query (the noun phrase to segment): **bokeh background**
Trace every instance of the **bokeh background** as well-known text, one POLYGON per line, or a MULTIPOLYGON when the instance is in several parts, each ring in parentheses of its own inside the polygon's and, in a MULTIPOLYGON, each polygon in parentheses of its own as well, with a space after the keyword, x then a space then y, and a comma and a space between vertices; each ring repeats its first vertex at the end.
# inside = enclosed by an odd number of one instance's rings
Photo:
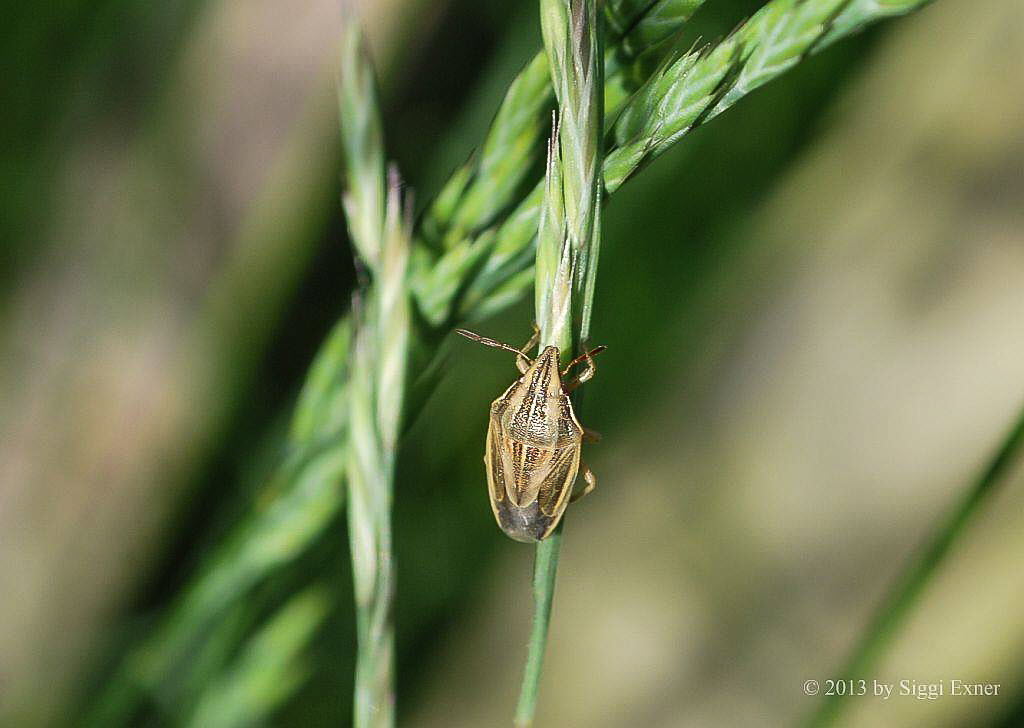
MULTIPOLYGON (((569 510, 538 723, 551 726, 783 726, 814 709, 803 681, 831 678, 890 582, 989 458, 1024 402, 1024 7, 1018 0, 940 0, 917 14, 880 26, 814 57, 693 134, 621 190, 607 209, 593 338, 610 346, 587 396, 585 421, 606 436, 587 456, 601 481, 596 493, 569 510)), ((246 514, 276 459, 291 404, 317 346, 347 306, 355 279, 341 212, 332 80, 341 13, 338 2, 71 0, 9 7, 0 47, 4 66, 0 202, 0 725, 73 726, 231 526, 246 514)), ((397 492, 399 710, 402 725, 505 726, 512 712, 530 615, 531 549, 503 538, 487 508, 480 459, 488 403, 514 375, 511 361, 481 347, 451 346, 440 388, 403 442, 397 492)), ((337 726, 348 722, 354 638, 344 518, 226 617, 224 664, 188 661, 175 685, 147 697, 131 725, 337 726), (262 619, 312 583, 320 584, 264 650, 294 653, 283 671, 261 670, 263 654, 243 647, 262 619)), ((1024 724, 1024 470, 1018 467, 974 521, 877 670, 877 679, 997 681, 999 697, 853 701, 846 726, 1014 726, 1024 724)), ((367 4, 365 20, 381 79, 388 150, 423 204, 480 140, 507 82, 541 44, 534 2, 388 0, 367 4)), ((757 1, 710 0, 693 21, 693 36, 718 37, 757 8, 757 1)), ((485 325, 489 336, 524 339, 533 316, 526 302, 485 325)))

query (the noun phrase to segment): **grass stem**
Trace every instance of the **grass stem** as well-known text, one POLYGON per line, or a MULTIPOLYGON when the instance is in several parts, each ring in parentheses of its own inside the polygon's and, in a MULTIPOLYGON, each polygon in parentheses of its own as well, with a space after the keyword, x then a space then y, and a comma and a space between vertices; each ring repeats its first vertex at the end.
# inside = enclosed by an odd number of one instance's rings
POLYGON ((533 595, 535 607, 521 689, 515 716, 515 728, 528 728, 532 725, 535 713, 549 625, 559 558, 563 525, 559 525, 550 537, 538 544, 535 557, 533 581, 533 595))
MULTIPOLYGON (((564 362, 571 360, 585 343, 589 332, 600 231, 600 173, 602 158, 603 114, 603 55, 602 24, 596 0, 540 0, 543 35, 551 69, 552 84, 559 102, 559 113, 549 145, 544 200, 538 228, 535 282, 536 319, 541 331, 541 347, 557 346, 564 362)), ((551 613, 563 528, 561 523, 551 535, 537 545, 533 580, 534 614, 515 722, 518 727, 533 725, 551 613)))
POLYGON ((403 198, 398 171, 393 169, 384 183, 383 142, 373 72, 357 26, 351 22, 343 35, 339 89, 339 111, 345 162, 346 189, 343 199, 349 231, 358 258, 368 274, 354 304, 355 332, 351 360, 349 414, 350 458, 347 470, 349 536, 355 594, 357 646, 353 712, 355 728, 389 728, 394 725, 394 639, 393 608, 395 581, 391 517, 397 444, 400 435, 411 323, 409 304, 408 265, 411 245, 412 211, 409 197, 403 198))

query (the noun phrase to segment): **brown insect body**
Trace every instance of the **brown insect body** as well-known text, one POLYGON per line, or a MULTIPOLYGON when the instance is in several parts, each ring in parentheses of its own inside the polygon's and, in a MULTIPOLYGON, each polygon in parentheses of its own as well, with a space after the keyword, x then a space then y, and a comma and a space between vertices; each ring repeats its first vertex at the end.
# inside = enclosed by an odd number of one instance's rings
POLYGON ((485 459, 492 510, 501 529, 513 539, 525 542, 538 541, 548 536, 558 524, 569 501, 579 469, 583 430, 575 415, 570 399, 563 386, 559 369, 559 350, 550 345, 528 367, 522 377, 510 386, 491 406, 485 453, 485 459))

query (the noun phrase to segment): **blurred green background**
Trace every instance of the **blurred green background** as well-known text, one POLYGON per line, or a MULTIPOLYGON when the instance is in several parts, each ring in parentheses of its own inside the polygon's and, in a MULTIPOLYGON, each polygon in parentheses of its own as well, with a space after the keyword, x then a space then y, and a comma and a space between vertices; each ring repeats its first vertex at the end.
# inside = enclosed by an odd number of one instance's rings
MULTIPOLYGON (((831 678, 888 584, 989 457, 1024 401, 1024 9, 1019 0, 943 0, 816 55, 698 131, 623 188, 607 209, 593 339, 610 347, 587 394, 585 421, 606 436, 587 456, 601 480, 596 493, 570 509, 538 720, 544 726, 788 726, 815 707, 802 683, 831 678)), ((248 507, 275 462, 291 404, 317 346, 347 307, 355 279, 342 218, 331 78, 341 15, 337 2, 72 0, 11 8, 0 45, 4 65, 0 216, 0 725, 76 725, 129 646, 150 633, 168 604, 248 507)), ((514 376, 511 362, 481 347, 452 345, 439 390, 403 442, 396 495, 399 722, 412 726, 505 726, 512 712, 529 624, 531 549, 502 537, 487 508, 481 459, 488 404, 514 376)), ((147 696, 131 725, 336 726, 349 721, 354 634, 343 517, 293 564, 251 590, 166 690, 147 696)), ((850 726, 1011 726, 1024 724, 1024 471, 1018 468, 973 524, 874 677, 1000 682, 999 697, 853 701, 845 719, 850 726)), ((389 0, 368 5, 366 25, 382 80, 388 150, 423 205, 481 138, 509 80, 541 44, 534 2, 389 0)), ((710 0, 693 21, 692 36, 720 37, 760 3, 710 0)), ((528 334, 532 308, 525 302, 487 324, 485 334, 517 341, 528 334)))

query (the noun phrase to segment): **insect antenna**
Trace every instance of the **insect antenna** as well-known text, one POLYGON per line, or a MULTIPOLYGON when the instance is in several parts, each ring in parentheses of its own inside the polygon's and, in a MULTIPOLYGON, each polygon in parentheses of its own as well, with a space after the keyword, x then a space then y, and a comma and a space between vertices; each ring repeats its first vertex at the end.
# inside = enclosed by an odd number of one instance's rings
POLYGON ((487 346, 504 350, 514 353, 519 357, 525 360, 528 364, 532 364, 532 359, 521 350, 506 343, 489 338, 464 329, 458 328, 455 332, 473 341, 487 346))

